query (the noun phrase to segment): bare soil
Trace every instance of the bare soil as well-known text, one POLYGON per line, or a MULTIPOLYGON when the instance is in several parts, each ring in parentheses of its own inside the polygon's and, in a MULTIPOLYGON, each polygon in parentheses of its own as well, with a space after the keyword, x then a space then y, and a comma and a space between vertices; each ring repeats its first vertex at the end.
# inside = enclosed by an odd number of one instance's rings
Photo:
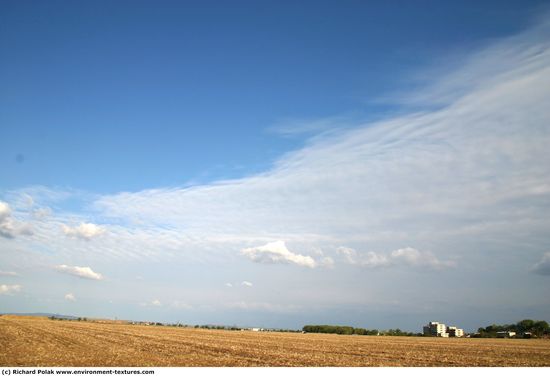
POLYGON ((0 366, 237 366, 550 366, 550 340, 534 339, 530 340, 359 336, 212 330, 171 327, 132 325, 125 323, 104 321, 98 322, 56 321, 41 317, 0 316, 0 366))

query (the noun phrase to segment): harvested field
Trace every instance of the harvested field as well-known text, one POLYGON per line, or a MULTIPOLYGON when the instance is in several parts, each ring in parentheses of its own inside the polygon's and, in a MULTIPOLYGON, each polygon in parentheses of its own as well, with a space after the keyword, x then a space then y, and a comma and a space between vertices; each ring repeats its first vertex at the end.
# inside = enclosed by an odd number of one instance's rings
POLYGON ((211 330, 168 327, 153 327, 132 325, 120 323, 60 321, 31 317, 0 316, 0 366, 550 366, 550 340, 458 339, 398 337, 346 336, 319 334, 309 334, 211 330))

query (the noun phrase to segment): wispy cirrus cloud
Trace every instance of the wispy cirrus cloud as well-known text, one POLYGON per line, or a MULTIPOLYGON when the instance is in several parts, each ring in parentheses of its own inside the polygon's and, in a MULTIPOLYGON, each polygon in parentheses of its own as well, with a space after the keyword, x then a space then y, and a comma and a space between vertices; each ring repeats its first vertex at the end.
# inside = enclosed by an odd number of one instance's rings
POLYGON ((328 117, 319 119, 285 119, 281 120, 269 128, 269 131, 285 136, 295 136, 307 134, 318 134, 326 132, 332 132, 349 128, 357 124, 357 119, 355 119, 351 116, 336 116, 332 117, 328 117))
MULTIPOLYGON (((280 246, 265 250, 254 248, 254 244, 270 244, 282 239, 301 243, 301 248, 308 251, 318 247, 334 252, 339 244, 349 244, 355 248, 398 249, 404 242, 431 249, 438 260, 462 254, 478 257, 458 240, 465 236, 484 242, 507 242, 512 254, 523 243, 521 233, 544 243, 546 237, 543 227, 550 225, 544 201, 550 194, 550 162, 547 150, 550 134, 548 123, 550 112, 546 104, 550 85, 550 51, 547 35, 533 39, 522 37, 500 43, 497 49, 516 56, 489 75, 476 64, 486 66, 488 62, 466 64, 463 74, 473 75, 475 84, 467 85, 458 97, 452 97, 445 106, 371 123, 317 137, 305 147, 281 157, 269 171, 249 177, 186 188, 159 189, 105 196, 95 201, 95 208, 106 216, 118 220, 147 217, 150 228, 180 228, 211 250, 220 238, 235 252, 247 248, 246 256, 259 262, 288 262, 310 267, 317 265, 311 256, 294 254, 280 246)), ((409 251, 399 257, 412 266, 415 255, 409 251)), ((452 84, 442 84, 442 88, 454 89, 452 84)), ((385 263, 372 255, 374 263, 385 263)))
POLYGON ((46 218, 52 214, 52 210, 50 208, 46 207, 42 208, 39 208, 35 210, 33 210, 32 214, 34 218, 41 220, 46 218))
MULTIPOLYGON (((418 249, 431 249, 437 259, 472 252, 469 247, 462 247, 460 239, 466 236, 482 242, 506 242, 513 254, 526 236, 544 243, 549 223, 545 198, 550 194, 550 161, 547 151, 550 111, 546 105, 550 83, 550 48, 547 28, 538 27, 534 37, 532 31, 503 41, 472 56, 456 75, 472 77, 465 82, 474 82, 457 91, 452 83, 460 80, 443 77, 435 93, 445 89, 460 95, 448 97, 445 106, 340 130, 316 137, 303 148, 282 156, 270 170, 252 176, 191 187, 162 188, 100 196, 86 195, 92 215, 109 224, 109 236, 96 236, 102 232, 86 218, 86 213, 79 213, 80 226, 64 228, 68 236, 94 240, 93 254, 114 258, 203 257, 224 258, 226 254, 285 239, 306 253, 320 247, 331 254, 343 243, 357 249, 398 249, 403 244, 415 244, 418 249), (500 56, 515 56, 499 65, 500 56), (484 66, 498 65, 490 75, 484 66)), ((37 241, 53 245, 60 254, 74 252, 74 245, 56 238, 53 225, 75 222, 71 215, 55 210, 46 223, 32 222, 37 241)), ((264 261, 289 262, 311 267, 321 262, 306 254, 286 253, 282 248, 274 251, 250 251, 247 256, 264 261)), ((37 206, 76 194, 35 188, 30 194, 37 206)), ((91 244, 80 244, 77 249, 92 250, 91 244)), ((374 254, 372 263, 385 263, 383 259, 377 260, 374 254)))
POLYGON ((497 86, 505 81, 510 81, 522 75, 528 75, 530 71, 545 68, 547 63, 544 59, 538 58, 547 53, 549 41, 547 37, 550 27, 547 10, 531 28, 526 29, 521 33, 499 40, 488 40, 484 45, 465 53, 442 57, 434 61, 434 65, 413 74, 407 83, 413 87, 411 90, 397 92, 390 95, 381 96, 376 102, 387 102, 418 107, 448 106, 470 95, 490 86, 497 86))

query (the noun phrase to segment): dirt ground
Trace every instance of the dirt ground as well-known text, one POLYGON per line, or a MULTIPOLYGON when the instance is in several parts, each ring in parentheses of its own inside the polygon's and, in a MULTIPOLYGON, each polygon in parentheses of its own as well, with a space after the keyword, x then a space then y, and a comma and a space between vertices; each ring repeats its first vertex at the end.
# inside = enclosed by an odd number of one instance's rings
POLYGON ((550 366, 550 340, 534 339, 530 340, 359 336, 214 330, 153 326, 132 325, 118 322, 97 322, 57 321, 42 317, 0 316, 0 366, 216 366, 550 366))

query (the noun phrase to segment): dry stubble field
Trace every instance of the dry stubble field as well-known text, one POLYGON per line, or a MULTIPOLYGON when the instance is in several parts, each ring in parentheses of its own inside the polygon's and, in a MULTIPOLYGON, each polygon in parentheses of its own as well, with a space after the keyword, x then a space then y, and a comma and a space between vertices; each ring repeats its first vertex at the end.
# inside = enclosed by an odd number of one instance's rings
POLYGON ((459 339, 357 336, 341 336, 337 335, 230 331, 164 327, 137 326, 119 323, 107 323, 64 321, 53 321, 46 318, 6 316, 0 316, 0 366, 550 366, 550 340, 459 339))

